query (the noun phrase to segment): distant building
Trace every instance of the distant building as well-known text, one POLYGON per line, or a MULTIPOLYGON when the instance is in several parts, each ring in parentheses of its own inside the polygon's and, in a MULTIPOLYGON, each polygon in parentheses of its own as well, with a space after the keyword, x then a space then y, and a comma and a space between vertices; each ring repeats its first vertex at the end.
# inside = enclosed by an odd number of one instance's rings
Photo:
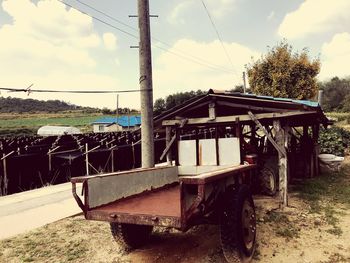
POLYGON ((40 136, 56 136, 68 134, 81 134, 81 131, 77 128, 69 126, 43 126, 38 129, 37 134, 40 136))
POLYGON ((105 117, 98 119, 92 123, 94 132, 106 132, 125 131, 134 130, 140 127, 141 125, 141 116, 119 116, 118 118, 116 117, 105 117))

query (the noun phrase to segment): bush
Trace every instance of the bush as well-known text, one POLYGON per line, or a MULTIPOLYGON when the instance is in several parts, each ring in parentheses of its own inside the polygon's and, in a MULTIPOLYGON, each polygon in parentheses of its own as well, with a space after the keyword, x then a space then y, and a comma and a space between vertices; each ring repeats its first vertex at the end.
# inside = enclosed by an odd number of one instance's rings
POLYGON ((321 129, 319 138, 319 142, 321 149, 321 153, 336 154, 334 155, 340 156, 344 156, 345 154, 345 150, 349 147, 350 141, 350 132, 342 128, 340 128, 335 126, 328 129, 321 129))

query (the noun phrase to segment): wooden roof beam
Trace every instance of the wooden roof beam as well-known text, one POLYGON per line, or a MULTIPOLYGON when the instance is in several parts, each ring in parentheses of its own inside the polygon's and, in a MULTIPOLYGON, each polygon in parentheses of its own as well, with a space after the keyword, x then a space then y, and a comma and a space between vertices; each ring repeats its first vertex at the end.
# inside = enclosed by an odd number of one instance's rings
MULTIPOLYGON (((200 118, 189 118, 186 125, 198 125, 213 124, 217 124, 234 123, 238 117, 240 122, 253 122, 251 118, 248 114, 244 114, 246 115, 242 115, 222 116, 220 117, 218 116, 213 120, 208 117, 200 118)), ((255 114, 255 116, 258 120, 265 119, 269 119, 271 120, 279 118, 288 118, 292 117, 312 115, 318 113, 315 111, 292 111, 294 112, 270 113, 265 113, 255 114)), ((182 121, 181 119, 179 120, 164 120, 162 123, 163 126, 170 126, 181 125, 182 121)))

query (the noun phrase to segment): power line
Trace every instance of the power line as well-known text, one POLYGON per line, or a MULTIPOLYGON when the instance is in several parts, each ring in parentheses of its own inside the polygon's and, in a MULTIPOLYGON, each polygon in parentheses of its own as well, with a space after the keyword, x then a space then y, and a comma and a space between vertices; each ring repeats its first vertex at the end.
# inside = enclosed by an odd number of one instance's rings
MULTIPOLYGON (((215 68, 220 69, 227 72, 232 71, 222 66, 216 65, 215 64, 198 57, 192 55, 184 52, 181 50, 175 48, 171 45, 155 37, 151 37, 151 39, 160 43, 179 52, 180 52, 180 54, 172 51, 167 50, 161 47, 154 44, 152 44, 153 46, 163 50, 164 51, 180 56, 184 59, 189 59, 185 56, 195 59, 196 61, 191 60, 191 62, 198 63, 198 61, 203 61, 199 64, 203 66, 208 66, 213 69, 215 68)), ((80 0, 74 0, 77 2, 105 16, 114 21, 135 31, 139 31, 137 29, 129 25, 124 22, 113 17, 105 12, 102 11, 80 0)))
POLYGON ((204 0, 201 0, 201 1, 206 12, 209 18, 214 29, 219 40, 220 41, 226 55, 232 67, 233 69, 234 67, 232 61, 226 49, 221 37, 213 20, 205 3, 204 4, 204 0))
MULTIPOLYGON (((221 66, 216 65, 205 60, 183 52, 179 53, 177 52, 171 51, 158 45, 152 44, 152 46, 174 55, 180 57, 185 60, 192 61, 190 62, 195 63, 209 68, 215 70, 228 73, 233 73, 232 71, 221 66), (184 55, 180 54, 182 53, 186 55, 184 55)), ((61 0, 56 0, 63 4, 80 12, 100 22, 117 30, 134 38, 138 39, 138 36, 137 36, 115 26, 105 21, 87 13, 61 0)), ((79 0, 75 0, 78 2, 86 6, 99 13, 104 15, 112 20, 121 24, 133 30, 137 30, 135 28, 99 10, 90 5, 87 4, 79 0)), ((172 46, 163 41, 156 38, 152 37, 152 39, 159 42, 168 47, 173 48, 172 46)))
POLYGON ((84 1, 76 0, 74 1, 78 2, 83 5, 86 6, 91 9, 101 14, 102 14, 107 17, 114 21, 119 23, 135 31, 139 31, 137 29, 125 23, 120 20, 117 19, 102 11, 101 11, 94 7, 88 4, 83 2, 84 1))
POLYGON ((125 34, 134 38, 138 39, 138 36, 132 34, 111 24, 94 16, 82 11, 79 9, 61 0, 56 0, 67 6, 77 11, 94 19, 100 22, 117 30, 125 34))
POLYGON ((141 92, 141 90, 140 89, 120 90, 94 90, 90 91, 84 90, 83 91, 79 90, 58 90, 38 89, 31 89, 30 87, 25 89, 23 88, 10 88, 0 87, 0 90, 3 90, 11 92, 19 92, 34 93, 32 92, 41 93, 68 93, 87 94, 98 94, 105 93, 103 94, 118 93, 126 93, 137 92, 141 92))

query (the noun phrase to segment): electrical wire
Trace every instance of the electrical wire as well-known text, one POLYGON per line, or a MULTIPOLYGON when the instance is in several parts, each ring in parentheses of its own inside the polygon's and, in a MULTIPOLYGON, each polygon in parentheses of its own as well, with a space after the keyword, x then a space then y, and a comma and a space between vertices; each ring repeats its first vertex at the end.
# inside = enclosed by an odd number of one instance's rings
POLYGON ((138 39, 138 36, 132 34, 111 24, 105 21, 87 13, 82 11, 79 9, 61 0, 56 0, 67 6, 77 11, 94 19, 100 22, 117 30, 131 37, 138 39))
MULTIPOLYGON (((180 50, 175 48, 171 45, 155 37, 151 37, 151 39, 160 43, 179 52, 180 54, 177 53, 172 51, 169 51, 169 49, 165 49, 159 46, 152 44, 152 46, 156 47, 165 51, 181 57, 184 59, 189 59, 185 56, 193 58, 195 61, 191 60, 191 62, 197 63, 201 65, 203 66, 207 66, 213 69, 215 68, 220 69, 226 72, 230 72, 231 70, 226 68, 222 66, 216 65, 215 64, 198 57, 192 55, 180 50), (200 62, 198 63, 198 61, 202 61, 200 62)), ((74 0, 77 2, 101 14, 118 23, 134 31, 138 31, 137 29, 131 26, 120 20, 113 17, 105 12, 102 11, 80 0, 74 0)))
POLYGON ((11 92, 19 92, 34 93, 32 92, 41 93, 70 93, 87 94, 114 93, 126 93, 137 92, 150 91, 150 89, 146 89, 140 90, 140 89, 120 90, 95 90, 91 91, 83 90, 84 91, 76 90, 55 90, 41 89, 37 89, 25 88, 27 89, 21 88, 10 88, 0 87, 0 90, 3 90, 11 92))
POLYGON ((232 67, 233 69, 234 67, 232 61, 227 51, 220 35, 218 30, 217 29, 208 9, 205 3, 204 4, 204 0, 201 0, 201 1, 206 12, 209 18, 214 29, 219 40, 220 41, 224 51, 232 67))
MULTIPOLYGON (((202 59, 200 59, 191 55, 186 55, 193 57, 193 59, 185 56, 178 53, 162 47, 155 44, 152 44, 152 46, 172 54, 181 58, 206 67, 215 70, 228 73, 233 73, 232 70, 222 68, 219 66, 209 63, 202 59), (202 62, 197 60, 201 60, 205 62, 202 62)), ((125 34, 134 38, 138 39, 138 36, 137 36, 111 24, 101 19, 87 13, 61 0, 56 0, 67 6, 73 9, 98 21, 119 31, 125 34)), ((111 19, 115 21, 124 25, 127 25, 123 22, 122 22, 89 5, 85 3, 85 5, 98 12, 105 15, 111 19)), ((161 43, 170 47, 172 47, 170 45, 158 39, 154 38, 151 38, 161 43)), ((127 26, 135 31, 135 29, 128 25, 127 26)), ((82 2, 77 0, 75 0, 80 3, 82 2)))

